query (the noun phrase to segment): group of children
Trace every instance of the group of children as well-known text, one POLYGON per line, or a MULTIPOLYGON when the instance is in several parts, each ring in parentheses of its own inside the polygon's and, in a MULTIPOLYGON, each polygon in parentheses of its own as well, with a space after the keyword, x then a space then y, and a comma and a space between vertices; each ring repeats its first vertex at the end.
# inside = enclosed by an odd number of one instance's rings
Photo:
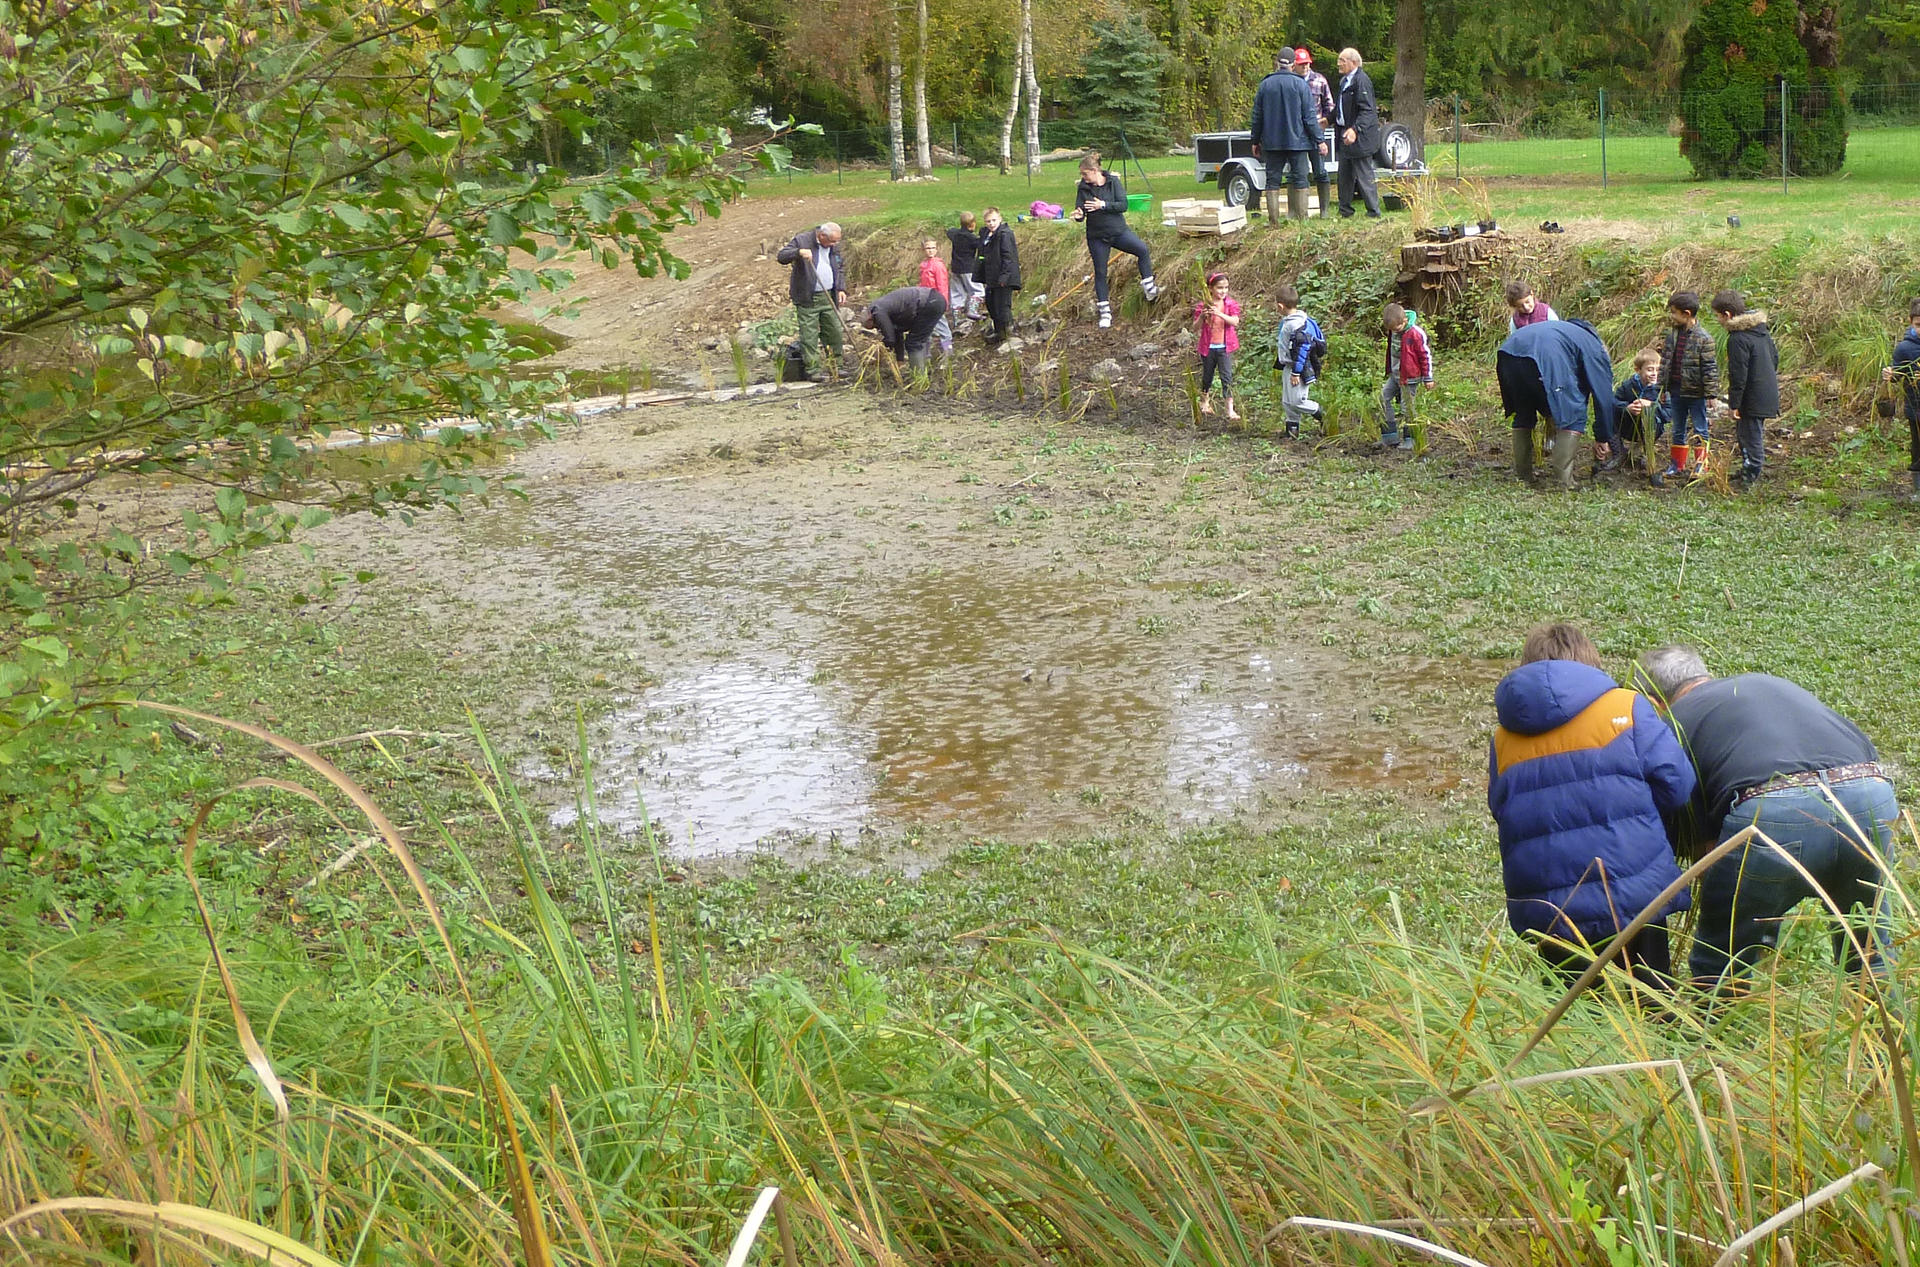
POLYGON ((973 212, 961 212, 958 226, 945 230, 950 244, 950 266, 939 259, 939 247, 933 238, 924 239, 919 284, 947 297, 950 319, 936 331, 943 353, 951 352, 955 335, 966 333, 972 323, 989 318, 993 328, 986 342, 993 346, 1011 335, 1012 325, 1012 294, 1022 287, 1017 240, 996 206, 984 211, 984 233, 973 212))
MULTIPOLYGON (((1632 461, 1657 488, 1676 478, 1697 478, 1704 466, 1709 438, 1708 404, 1720 394, 1720 371, 1714 337, 1700 324, 1700 298, 1684 290, 1670 296, 1663 347, 1648 347, 1634 356, 1633 370, 1613 391, 1620 418, 1617 428, 1597 427, 1595 473, 1615 471, 1632 461), (1664 442, 1668 445, 1664 468, 1651 457, 1664 442)), ((1759 480, 1765 461, 1764 426, 1780 413, 1778 354, 1765 311, 1750 311, 1740 293, 1725 289, 1714 296, 1710 308, 1727 332, 1726 402, 1735 420, 1741 465, 1735 479, 1749 485, 1759 480)), ((1387 348, 1380 398, 1382 446, 1411 450, 1416 397, 1434 378, 1433 352, 1415 314, 1395 303, 1382 312, 1387 348)), ((1274 367, 1282 374, 1282 407, 1286 438, 1298 439, 1303 419, 1321 413, 1309 390, 1320 375, 1328 341, 1320 325, 1301 309, 1297 289, 1283 284, 1273 294, 1279 318, 1274 367)), ((1208 276, 1208 297, 1195 307, 1203 413, 1212 414, 1211 392, 1216 377, 1226 398, 1226 418, 1240 418, 1233 396, 1233 355, 1242 311, 1223 273, 1208 276)), ((1561 317, 1522 280, 1505 287, 1511 331, 1561 317)), ((1912 399, 1915 487, 1920 492, 1920 303, 1914 305, 1910 354, 1902 373, 1912 399)))

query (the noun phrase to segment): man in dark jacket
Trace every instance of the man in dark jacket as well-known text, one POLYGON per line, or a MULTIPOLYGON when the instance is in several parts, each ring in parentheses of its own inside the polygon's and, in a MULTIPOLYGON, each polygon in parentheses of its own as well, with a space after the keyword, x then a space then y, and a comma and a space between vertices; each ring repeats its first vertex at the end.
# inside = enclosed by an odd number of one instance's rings
POLYGON ((1574 488, 1573 465, 1579 441, 1587 426, 1588 405, 1591 401, 1597 441, 1610 442, 1617 425, 1611 361, 1604 342, 1588 322, 1577 320, 1533 323, 1513 331, 1497 353, 1497 375, 1505 411, 1513 420, 1512 453, 1515 475, 1530 482, 1533 474, 1533 430, 1541 414, 1548 415, 1556 426, 1549 458, 1559 488, 1574 488))
POLYGON ((839 224, 828 222, 796 236, 776 253, 776 262, 790 266, 790 297, 796 312, 800 345, 810 377, 816 382, 825 381, 829 375, 820 355, 823 340, 837 362, 844 354, 844 333, 838 309, 845 299, 844 261, 839 244, 843 235, 839 224))
POLYGON ((1293 49, 1283 49, 1275 58, 1275 70, 1260 83, 1253 105, 1251 128, 1255 156, 1263 160, 1267 215, 1271 224, 1279 223, 1279 192, 1283 178, 1287 182, 1287 217, 1298 220, 1306 218, 1310 153, 1320 145, 1321 135, 1312 94, 1305 81, 1293 71, 1293 49))
POLYGON ((1866 965, 1878 973, 1889 942, 1886 865, 1900 811, 1896 794, 1873 744, 1857 726, 1790 681, 1759 673, 1714 680, 1695 650, 1669 645, 1642 655, 1640 668, 1665 709, 1699 776, 1687 823, 1687 842, 1704 850, 1753 825, 1779 848, 1756 842, 1735 850, 1711 866, 1699 882, 1699 911, 1690 965, 1695 985, 1731 989, 1776 942, 1783 918, 1803 899, 1818 896, 1807 875, 1842 913, 1864 909, 1866 928, 1838 928, 1833 935, 1834 956, 1850 973, 1866 965))
POLYGON ((862 315, 863 325, 879 334, 884 345, 899 359, 906 359, 914 370, 922 370, 928 365, 930 340, 936 328, 949 311, 947 297, 927 287, 911 286, 895 289, 869 304, 862 315))
POLYGON ((1920 499, 1920 298, 1910 302, 1907 328, 1895 345, 1891 364, 1883 371, 1883 379, 1889 383, 1899 383, 1903 390, 1903 412, 1910 428, 1910 476, 1915 497, 1920 499))
POLYGON ((1009 338, 1013 327, 1012 296, 1022 285, 1017 244, 1011 227, 1005 223, 997 206, 985 210, 977 276, 986 291, 987 308, 994 328, 987 341, 990 346, 1009 338))
POLYGON ((1764 428, 1766 421, 1779 415, 1778 350, 1769 330, 1765 311, 1749 311, 1742 296, 1736 291, 1722 290, 1711 303, 1716 315, 1728 332, 1727 369, 1728 404, 1736 419, 1736 432, 1743 463, 1738 479, 1750 489, 1761 479, 1765 453, 1764 428))
MULTIPOLYGON (((1579 946, 1598 946, 1616 935, 1680 875, 1665 822, 1689 804, 1696 778, 1679 744, 1646 697, 1620 687, 1601 668, 1592 642, 1574 626, 1557 624, 1537 628, 1528 635, 1521 666, 1502 680, 1494 695, 1499 720, 1490 747, 1488 804, 1498 826, 1509 921, 1517 934, 1535 938, 1541 955, 1562 972, 1575 973, 1583 966, 1579 946)), ((1664 986, 1672 968, 1665 919, 1689 903, 1682 889, 1625 950, 1626 965, 1649 985, 1664 986)))
POLYGON ((1353 216, 1353 192, 1359 190, 1369 218, 1380 218, 1381 211, 1374 173, 1374 159, 1381 146, 1381 128, 1374 89, 1357 49, 1342 49, 1337 62, 1341 77, 1335 99, 1337 136, 1339 213, 1343 219, 1353 216))

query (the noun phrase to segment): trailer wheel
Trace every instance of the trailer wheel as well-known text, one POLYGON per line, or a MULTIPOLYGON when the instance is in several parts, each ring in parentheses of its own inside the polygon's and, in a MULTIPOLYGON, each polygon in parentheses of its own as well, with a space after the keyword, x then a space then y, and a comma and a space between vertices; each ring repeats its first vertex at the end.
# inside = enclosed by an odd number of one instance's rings
POLYGON ((1224 202, 1230 207, 1248 207, 1255 201, 1255 192, 1249 172, 1245 167, 1235 164, 1225 178, 1222 184, 1224 202))
POLYGON ((1399 170, 1412 166, 1416 160, 1415 144, 1411 131, 1402 124, 1389 124, 1384 131, 1381 151, 1391 170, 1399 170))

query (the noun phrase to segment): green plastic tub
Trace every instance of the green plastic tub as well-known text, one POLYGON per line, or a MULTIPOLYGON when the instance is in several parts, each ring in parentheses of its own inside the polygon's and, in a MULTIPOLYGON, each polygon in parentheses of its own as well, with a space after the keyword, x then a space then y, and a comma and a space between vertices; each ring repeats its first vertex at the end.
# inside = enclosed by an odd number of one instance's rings
POLYGON ((1141 213, 1148 212, 1152 209, 1153 194, 1128 194, 1127 199, 1127 212, 1132 213, 1141 213))

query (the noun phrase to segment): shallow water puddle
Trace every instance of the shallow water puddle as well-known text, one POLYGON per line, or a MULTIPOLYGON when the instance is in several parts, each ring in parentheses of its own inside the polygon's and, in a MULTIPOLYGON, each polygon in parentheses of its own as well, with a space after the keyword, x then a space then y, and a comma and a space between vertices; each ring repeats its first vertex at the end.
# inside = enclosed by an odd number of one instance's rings
MULTIPOLYGON (((1390 671, 1354 663, 1334 648, 1261 649, 1235 623, 1208 630, 1202 645, 1167 630, 1184 624, 1162 594, 1013 565, 887 573, 859 555, 838 558, 684 530, 684 523, 642 562, 626 561, 621 583, 643 589, 651 608, 703 626, 743 623, 747 633, 714 640, 712 658, 681 666, 606 721, 596 759, 601 821, 618 832, 636 832, 649 815, 661 842, 688 854, 730 853, 770 839, 857 838, 864 832, 946 823, 975 835, 1034 836, 1130 821, 1192 823, 1259 808, 1262 797, 1310 786, 1447 788, 1461 779, 1458 709, 1462 674, 1491 681, 1491 668, 1471 663, 1397 663, 1390 671)), ((607 575, 583 558, 577 576, 607 575)))

